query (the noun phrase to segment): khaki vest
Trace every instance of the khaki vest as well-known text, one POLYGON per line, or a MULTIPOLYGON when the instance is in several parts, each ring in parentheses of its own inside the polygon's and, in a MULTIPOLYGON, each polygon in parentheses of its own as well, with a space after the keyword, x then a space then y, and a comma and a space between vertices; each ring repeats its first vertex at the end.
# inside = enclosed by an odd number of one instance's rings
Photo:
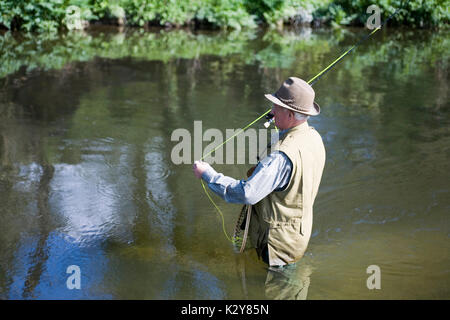
POLYGON ((290 180, 286 188, 281 191, 275 191, 270 194, 253 206, 249 229, 249 237, 252 245, 256 248, 259 256, 267 243, 270 265, 283 265, 295 262, 302 257, 307 247, 310 238, 312 227, 313 204, 318 191, 325 162, 325 149, 320 135, 306 122, 292 128, 276 143, 272 147, 272 151, 277 150, 284 152, 289 158, 293 165, 290 180))

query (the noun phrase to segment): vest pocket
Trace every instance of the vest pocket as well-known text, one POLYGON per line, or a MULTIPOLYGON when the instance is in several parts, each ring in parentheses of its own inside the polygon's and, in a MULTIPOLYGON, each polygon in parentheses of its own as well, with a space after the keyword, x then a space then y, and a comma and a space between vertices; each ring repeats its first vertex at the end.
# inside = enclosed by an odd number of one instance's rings
POLYGON ((286 197, 284 200, 285 203, 288 207, 293 208, 302 208, 303 206, 302 200, 301 197, 301 193, 300 196, 290 197, 286 197))
POLYGON ((299 218, 292 218, 288 221, 283 222, 279 221, 273 221, 269 223, 269 237, 277 237, 276 241, 281 244, 284 242, 289 243, 294 243, 298 241, 303 237, 302 226, 302 220, 299 218))
POLYGON ((300 234, 301 232, 301 227, 302 219, 298 217, 293 217, 295 218, 291 218, 287 221, 271 221, 266 223, 269 223, 269 228, 274 229, 290 227, 294 228, 294 229, 299 231, 300 234))
POLYGON ((269 253, 271 263, 277 264, 281 261, 285 263, 291 263, 300 258, 303 253, 305 245, 303 245, 304 239, 302 232, 302 222, 300 218, 293 218, 288 221, 283 222, 277 221, 273 221, 269 223, 268 243, 270 248, 269 253))

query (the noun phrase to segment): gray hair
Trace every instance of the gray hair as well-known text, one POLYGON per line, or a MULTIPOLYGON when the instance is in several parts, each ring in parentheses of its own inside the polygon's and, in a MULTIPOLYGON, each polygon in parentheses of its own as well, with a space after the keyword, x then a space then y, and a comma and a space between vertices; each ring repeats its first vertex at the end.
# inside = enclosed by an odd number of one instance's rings
POLYGON ((296 112, 294 112, 295 119, 300 121, 309 119, 309 117, 310 116, 306 115, 296 112))

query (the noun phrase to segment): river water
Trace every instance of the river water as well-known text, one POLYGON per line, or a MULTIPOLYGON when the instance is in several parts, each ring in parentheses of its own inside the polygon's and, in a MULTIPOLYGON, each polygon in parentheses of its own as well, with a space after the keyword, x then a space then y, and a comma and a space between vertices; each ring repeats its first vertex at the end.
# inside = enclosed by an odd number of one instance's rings
MULTIPOLYGON (((193 175, 190 164, 175 164, 170 154, 177 142, 171 140, 174 130, 182 128, 194 133, 194 121, 201 121, 203 131, 213 127, 222 131, 241 128, 271 107, 262 94, 275 91, 286 77, 293 76, 310 79, 368 32, 362 29, 309 29, 231 33, 175 31, 145 31, 99 28, 84 32, 53 35, 2 34, 0 42, 0 299, 271 299, 276 298, 339 299, 450 299, 449 155, 450 149, 448 80, 450 43, 448 31, 384 29, 360 46, 313 86, 323 113, 309 122, 322 135, 328 156, 319 193, 315 202, 313 232, 306 255, 291 272, 270 271, 251 249, 237 255, 222 229, 222 220, 193 175), (368 289, 368 266, 380 267, 380 289, 368 289), (68 267, 74 265, 80 269, 80 289, 68 289, 72 274, 68 267)), ((213 196, 224 215, 224 229, 231 235, 240 207, 213 196)), ((241 179, 250 166, 248 156, 245 164, 214 164, 219 172, 241 179)), ((261 121, 253 127, 263 129, 261 121)))

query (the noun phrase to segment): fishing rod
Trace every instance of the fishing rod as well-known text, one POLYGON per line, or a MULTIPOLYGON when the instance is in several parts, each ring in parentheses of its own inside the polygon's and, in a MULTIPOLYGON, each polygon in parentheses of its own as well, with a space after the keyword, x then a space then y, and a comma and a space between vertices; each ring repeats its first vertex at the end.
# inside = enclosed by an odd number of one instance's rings
MULTIPOLYGON (((241 253, 245 246, 246 237, 249 223, 250 214, 250 210, 244 206, 241 211, 235 230, 235 234, 232 238, 226 233, 224 216, 220 209, 214 201, 207 190, 202 179, 201 181, 202 187, 209 199, 220 215, 222 220, 222 225, 223 231, 227 239, 235 245, 238 242, 242 241, 240 251, 241 253), (236 235, 238 228, 244 220, 243 218, 247 211, 247 216, 244 237, 237 237, 236 235)), ((401 5, 386 19, 370 33, 361 37, 359 41, 343 53, 325 68, 308 81, 307 82, 311 87, 316 83, 341 60, 351 52, 378 31, 393 17, 404 7, 402 1, 401 5)), ((274 115, 269 112, 273 109, 270 108, 257 118, 213 149, 208 153, 200 158, 200 162, 202 160, 232 139, 243 132, 264 117, 267 121, 263 125, 267 129, 274 120, 274 115)), ((409 0, 405 3, 408 4, 409 0)))

